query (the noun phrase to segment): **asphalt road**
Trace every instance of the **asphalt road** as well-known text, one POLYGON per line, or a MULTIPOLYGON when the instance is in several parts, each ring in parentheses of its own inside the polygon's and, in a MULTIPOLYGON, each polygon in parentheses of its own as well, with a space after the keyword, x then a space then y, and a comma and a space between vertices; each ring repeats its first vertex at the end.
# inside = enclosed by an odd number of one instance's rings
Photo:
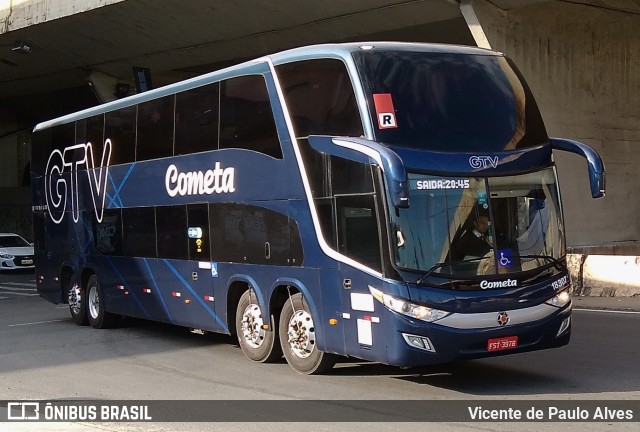
MULTIPOLYGON (((640 323, 640 299, 576 299, 571 344, 559 349, 417 369, 403 369, 365 362, 347 361, 340 363, 328 375, 308 377, 297 374, 283 361, 276 364, 258 364, 247 360, 231 338, 221 335, 195 335, 185 329, 139 321, 128 321, 116 329, 102 330, 76 326, 71 320, 66 305, 52 305, 36 295, 33 273, 0 275, 0 400, 52 400, 71 399, 94 400, 354 400, 378 399, 401 400, 463 400, 489 404, 498 400, 508 406, 510 401, 587 400, 599 401, 628 400, 640 401, 640 347, 637 340, 640 323)), ((0 423, 0 430, 125 430, 140 431, 163 430, 212 430, 212 425, 201 423, 0 423)), ((413 423, 222 423, 214 425, 216 430, 363 430, 392 430, 418 426, 413 423)), ((637 423, 466 423, 437 424, 437 430, 568 430, 637 429, 637 423)), ((287 420, 286 405, 283 401, 283 420, 287 420)))

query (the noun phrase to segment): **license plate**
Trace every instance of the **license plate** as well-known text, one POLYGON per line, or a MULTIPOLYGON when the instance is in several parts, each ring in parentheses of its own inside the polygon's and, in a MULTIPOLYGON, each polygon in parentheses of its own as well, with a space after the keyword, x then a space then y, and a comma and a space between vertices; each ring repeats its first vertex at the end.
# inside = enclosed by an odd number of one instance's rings
POLYGON ((29 265, 33 264, 33 260, 31 259, 24 259, 20 262, 24 265, 29 265))
POLYGON ((487 343, 487 351, 496 351, 512 349, 516 348, 518 345, 518 336, 510 336, 508 337, 489 339, 487 343))

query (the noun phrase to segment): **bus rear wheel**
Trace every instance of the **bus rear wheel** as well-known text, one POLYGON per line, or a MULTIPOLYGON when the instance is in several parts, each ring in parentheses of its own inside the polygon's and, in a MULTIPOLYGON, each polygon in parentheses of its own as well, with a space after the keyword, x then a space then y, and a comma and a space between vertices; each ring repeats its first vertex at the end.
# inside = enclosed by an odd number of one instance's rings
POLYGON ((321 352, 316 345, 316 336, 315 325, 307 304, 301 293, 296 293, 287 300, 282 310, 279 327, 280 339, 284 356, 291 367, 298 372, 304 374, 320 374, 332 368, 338 359, 337 355, 321 352))
POLYGON ((87 309, 85 305, 86 298, 85 297, 85 292, 76 281, 75 276, 71 275, 67 282, 67 300, 69 307, 71 317, 76 324, 83 327, 89 323, 88 318, 87 309))
POLYGON ((108 328, 112 327, 115 323, 116 316, 106 311, 104 307, 102 292, 96 277, 97 276, 93 275, 88 279, 86 290, 86 300, 88 320, 92 327, 100 329, 108 328))
POLYGON ((275 320, 272 315, 266 324, 255 294, 249 289, 243 293, 238 303, 236 314, 236 332, 240 347, 245 355, 250 359, 254 361, 266 363, 276 361, 282 357, 282 353, 278 339, 278 333, 274 326, 275 320), (267 331, 263 326, 268 323, 272 331, 267 331))

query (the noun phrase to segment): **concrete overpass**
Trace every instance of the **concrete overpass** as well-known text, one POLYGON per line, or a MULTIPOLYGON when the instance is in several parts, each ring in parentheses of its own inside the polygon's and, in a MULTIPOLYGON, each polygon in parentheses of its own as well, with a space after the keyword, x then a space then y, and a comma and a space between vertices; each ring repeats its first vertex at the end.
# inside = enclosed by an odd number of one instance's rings
MULTIPOLYGON (((155 87, 246 59, 300 45, 333 41, 376 40, 399 40, 456 43, 489 47, 506 53, 518 64, 537 99, 550 135, 579 139, 598 150, 606 162, 608 181, 607 198, 593 202, 588 191, 586 167, 580 158, 562 154, 556 155, 565 206, 568 245, 580 253, 629 256, 621 268, 638 272, 635 281, 640 281, 640 271, 634 257, 640 254, 640 223, 636 222, 640 209, 636 165, 640 160, 640 56, 640 3, 636 0, 394 0, 288 1, 112 0, 0 0, 0 225, 0 230, 28 232, 28 188, 20 188, 30 147, 30 129, 36 122, 83 108, 114 97, 116 83, 129 84, 130 92, 134 91, 132 67, 149 67, 155 87)), ((583 257, 579 257, 575 275, 585 277, 583 257)), ((640 282, 629 282, 628 286, 640 289, 640 282)))

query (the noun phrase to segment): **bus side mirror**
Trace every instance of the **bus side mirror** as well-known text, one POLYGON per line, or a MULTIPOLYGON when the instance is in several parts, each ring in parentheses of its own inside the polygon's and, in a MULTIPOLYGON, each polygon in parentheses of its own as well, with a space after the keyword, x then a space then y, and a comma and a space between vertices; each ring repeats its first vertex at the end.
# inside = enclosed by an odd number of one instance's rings
POLYGON ((561 138, 550 138, 550 142, 552 149, 570 152, 583 156, 587 161, 591 192, 593 198, 599 198, 605 196, 605 169, 603 161, 597 152, 587 145, 577 141, 561 138))

